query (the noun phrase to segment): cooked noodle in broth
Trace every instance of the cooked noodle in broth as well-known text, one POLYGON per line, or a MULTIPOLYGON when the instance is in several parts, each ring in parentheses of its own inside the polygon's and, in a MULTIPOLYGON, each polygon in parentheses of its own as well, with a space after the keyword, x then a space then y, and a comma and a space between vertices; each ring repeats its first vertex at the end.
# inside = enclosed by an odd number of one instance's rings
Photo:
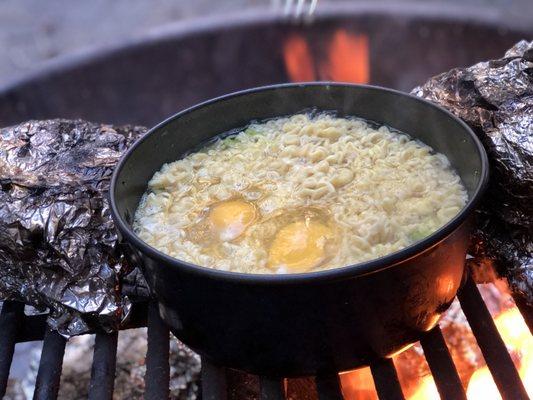
POLYGON ((166 164, 150 180, 148 190, 135 215, 134 230, 146 243, 173 257, 202 266, 228 271, 252 273, 299 273, 347 266, 383 256, 401 249, 429 235, 454 217, 467 202, 467 194, 459 178, 444 155, 434 153, 430 147, 403 134, 383 126, 378 128, 360 119, 335 117, 327 114, 300 114, 253 124, 237 134, 217 139, 196 152, 172 163, 166 164))

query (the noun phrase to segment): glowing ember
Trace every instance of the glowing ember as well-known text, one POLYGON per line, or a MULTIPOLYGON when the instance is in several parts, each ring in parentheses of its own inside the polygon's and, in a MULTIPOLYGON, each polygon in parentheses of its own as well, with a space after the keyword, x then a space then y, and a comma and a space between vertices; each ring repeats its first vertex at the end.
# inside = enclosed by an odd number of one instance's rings
POLYGON ((420 380, 418 387, 414 393, 407 398, 410 400, 439 400, 440 396, 437 390, 437 388, 432 376, 431 375, 427 375, 420 380))
MULTIPOLYGON (((454 303, 441 323, 442 330, 463 383, 466 389, 468 399, 498 400, 502 398, 485 363, 471 331, 458 305, 454 303)), ((499 282, 478 286, 494 318, 495 324, 513 359, 529 395, 533 398, 533 338, 521 314, 515 305, 505 283, 499 282)), ((440 397, 419 343, 408 350, 394 357, 394 362, 405 398, 409 400, 439 400, 440 397)), ((375 400, 377 397, 369 367, 341 374, 341 381, 344 397, 348 400, 375 400)))
POLYGON ((358 83, 368 83, 370 79, 369 62, 369 52, 368 39, 366 35, 361 35, 351 34, 343 30, 338 30, 334 35, 329 46, 327 58, 321 66, 320 70, 325 79, 336 81, 358 83))
POLYGON ((518 308, 514 307, 504 312, 495 318, 495 323, 498 330, 509 350, 513 352, 531 352, 533 343, 533 338, 518 308))
POLYGON ((340 374, 340 379, 343 395, 345 399, 362 400, 378 400, 370 368, 367 367, 340 374))
POLYGON ((486 366, 474 372, 472 376, 468 385, 467 396, 468 399, 499 400, 503 399, 502 398, 496 386, 488 368, 486 366))
MULTIPOLYGON (((497 328, 512 356, 519 371, 520 376, 523 381, 529 396, 533 398, 533 338, 522 316, 517 308, 513 307, 503 312, 495 318, 495 323, 497 328)), ((467 395, 469 399, 499 400, 501 397, 498 391, 488 368, 485 366, 475 372, 472 376, 468 385, 467 395)))
POLYGON ((286 68, 290 79, 293 82, 299 82, 314 81, 316 78, 311 53, 307 41, 301 35, 291 35, 284 45, 283 51, 286 68))

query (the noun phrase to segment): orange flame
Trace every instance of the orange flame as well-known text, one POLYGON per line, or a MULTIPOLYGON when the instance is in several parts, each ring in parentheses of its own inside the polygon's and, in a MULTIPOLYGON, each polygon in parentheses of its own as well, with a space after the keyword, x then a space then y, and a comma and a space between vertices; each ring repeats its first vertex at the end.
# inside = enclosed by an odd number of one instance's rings
POLYGON ((491 375, 489 369, 485 366, 480 369, 476 370, 472 376, 468 385, 467 396, 468 399, 498 400, 502 399, 491 375))
MULTIPOLYGON (((497 329, 510 352, 529 395, 533 399, 533 338, 518 308, 506 300, 501 303, 506 304, 508 308, 498 313, 494 319, 497 329)), ((440 397, 432 375, 417 375, 425 369, 417 367, 413 372, 413 362, 423 362, 413 354, 408 357, 404 357, 407 353, 414 352, 413 347, 405 353, 394 358, 395 364, 406 399, 411 400, 439 400, 440 397)), ((344 397, 348 400, 373 400, 377 399, 372 377, 369 368, 360 369, 341 374, 341 381, 344 397)), ((470 376, 464 376, 467 381, 467 399, 500 400, 501 397, 487 366, 482 365, 470 376)), ((505 288, 498 288, 503 300, 508 293, 505 288)))
MULTIPOLYGON (((378 400, 378 398, 371 373, 370 368, 362 368, 360 369, 340 374, 340 379, 344 398, 348 400, 378 400)), ((407 400, 441 400, 435 383, 431 374, 423 377, 417 382, 417 386, 412 393, 406 393, 403 387, 407 400)))
MULTIPOLYGON (((533 338, 522 316, 517 308, 514 307, 503 312, 495 318, 495 323, 499 332, 517 364, 520 376, 524 383, 529 396, 533 398, 533 338)), ((488 368, 486 366, 474 372, 468 384, 467 396, 469 399, 500 400, 501 396, 498 391, 488 368)))
POLYGON ((440 396, 433 378, 431 375, 428 375, 423 377, 420 381, 418 386, 415 392, 410 396, 409 395, 409 400, 440 400, 440 396))
POLYGON ((293 35, 288 38, 284 44, 283 52, 284 56, 285 64, 289 77, 292 82, 299 82, 312 81, 316 79, 311 52, 307 42, 301 35, 293 35))
POLYGON ((370 79, 369 48, 368 36, 361 34, 354 34, 340 28, 333 35, 331 39, 327 44, 325 53, 319 57, 320 65, 317 72, 313 58, 313 53, 306 39, 301 34, 292 34, 285 42, 283 48, 283 55, 288 76, 291 81, 296 82, 311 81, 316 80, 318 74, 320 79, 344 82, 361 83, 368 83, 370 79))
POLYGON ((368 83, 370 79, 369 51, 368 38, 366 35, 361 35, 351 34, 343 30, 338 30, 334 35, 328 49, 328 56, 326 62, 322 64, 321 71, 325 79, 336 81, 358 83, 368 83))
POLYGON ((343 395, 345 399, 356 400, 378 400, 370 368, 367 367, 340 374, 340 379, 343 395))

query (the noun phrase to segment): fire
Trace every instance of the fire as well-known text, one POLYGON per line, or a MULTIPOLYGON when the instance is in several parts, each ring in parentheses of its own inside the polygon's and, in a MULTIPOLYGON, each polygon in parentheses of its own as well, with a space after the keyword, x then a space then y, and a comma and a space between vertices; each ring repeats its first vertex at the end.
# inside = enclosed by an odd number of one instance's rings
MULTIPOLYGON (((523 381, 529 396, 533 398, 533 337, 519 310, 514 304, 506 286, 489 284, 479 286, 493 315, 496 326, 509 351, 523 381)), ((473 334, 466 324, 466 331, 458 328, 465 327, 458 316, 454 316, 455 325, 440 324, 448 327, 448 331, 443 330, 448 346, 452 346, 452 356, 466 390, 468 399, 500 400, 501 397, 488 368, 484 363, 480 350, 475 344, 473 334)), ((440 398, 436 385, 423 355, 421 347, 417 344, 410 349, 394 357, 394 362, 405 397, 409 400, 439 400, 440 398)), ((377 399, 371 374, 368 368, 357 370, 341 374, 341 382, 345 400, 373 400, 377 399)))
MULTIPOLYGON (((523 381, 529 396, 533 398, 533 338, 518 308, 514 307, 503 312, 495 318, 495 323, 499 332, 516 362, 520 377, 523 381)), ((498 391, 488 368, 486 366, 474 372, 468 384, 467 397, 470 399, 499 400, 501 397, 498 391)))
POLYGON ((316 79, 312 56, 307 41, 301 35, 292 35, 287 40, 284 45, 283 51, 286 68, 290 79, 293 82, 299 82, 312 81, 316 79))
POLYGON ((316 79, 357 83, 368 83, 370 79, 369 46, 367 35, 350 33, 343 29, 339 29, 333 33, 332 37, 328 40, 325 47, 318 45, 312 49, 305 37, 299 34, 291 34, 283 45, 283 55, 288 76, 291 81, 296 82, 312 81, 316 79), (313 58, 313 49, 317 54, 318 67, 313 58), (325 50, 320 52, 319 49, 325 50))
POLYGON ((468 385, 467 396, 468 399, 499 400, 503 399, 502 398, 495 384, 491 374, 487 366, 475 371, 470 380, 468 385))
POLYGON ((407 398, 410 400, 439 400, 440 396, 433 378, 431 375, 428 375, 423 377, 420 381, 418 386, 416 390, 412 395, 407 398))
POLYGON ((500 314, 495 320, 496 327, 510 351, 518 352, 523 351, 533 351, 531 347, 533 344, 533 338, 518 308, 514 307, 500 314))
POLYGON ((369 52, 368 37, 365 35, 350 34, 344 30, 338 30, 334 35, 331 41, 328 51, 328 57, 321 67, 322 74, 326 79, 336 81, 358 83, 368 83, 370 79, 369 62, 369 52))
MULTIPOLYGON (((360 369, 340 374, 340 379, 344 398, 348 400, 378 400, 378 398, 371 373, 370 368, 362 368, 360 369)), ((426 375, 419 380, 413 391, 403 387, 404 394, 408 400, 439 400, 440 398, 436 385, 431 375, 426 375)))
POLYGON ((343 395, 345 399, 356 400, 378 400, 370 368, 366 367, 345 373, 340 374, 340 379, 343 395))

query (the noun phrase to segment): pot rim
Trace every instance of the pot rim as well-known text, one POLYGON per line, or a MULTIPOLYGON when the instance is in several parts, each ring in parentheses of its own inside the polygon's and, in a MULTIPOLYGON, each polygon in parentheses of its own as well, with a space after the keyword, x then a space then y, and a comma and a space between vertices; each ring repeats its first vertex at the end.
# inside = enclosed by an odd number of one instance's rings
POLYGON ((481 142, 472 130, 467 124, 447 110, 427 100, 396 90, 372 85, 368 85, 334 82, 307 82, 303 83, 286 83, 263 86, 234 92, 205 101, 190 107, 171 116, 150 129, 129 148, 122 156, 114 170, 109 190, 111 210, 114 222, 127 241, 143 253, 161 264, 163 268, 176 268, 186 272, 217 280, 231 281, 237 283, 264 284, 315 283, 346 278, 354 278, 385 270, 427 251, 445 239, 453 232, 461 226, 474 210, 487 186, 489 174, 489 166, 487 154, 481 142), (310 86, 327 86, 363 88, 379 91, 384 91, 397 96, 410 98, 416 101, 437 109, 457 122, 470 135, 474 142, 481 160, 481 168, 479 181, 472 195, 459 213, 447 223, 432 234, 408 247, 375 259, 356 264, 320 271, 292 274, 258 274, 223 271, 190 263, 170 256, 149 245, 137 236, 119 213, 115 194, 119 175, 130 157, 147 138, 171 122, 208 105, 218 102, 263 91, 310 86))

